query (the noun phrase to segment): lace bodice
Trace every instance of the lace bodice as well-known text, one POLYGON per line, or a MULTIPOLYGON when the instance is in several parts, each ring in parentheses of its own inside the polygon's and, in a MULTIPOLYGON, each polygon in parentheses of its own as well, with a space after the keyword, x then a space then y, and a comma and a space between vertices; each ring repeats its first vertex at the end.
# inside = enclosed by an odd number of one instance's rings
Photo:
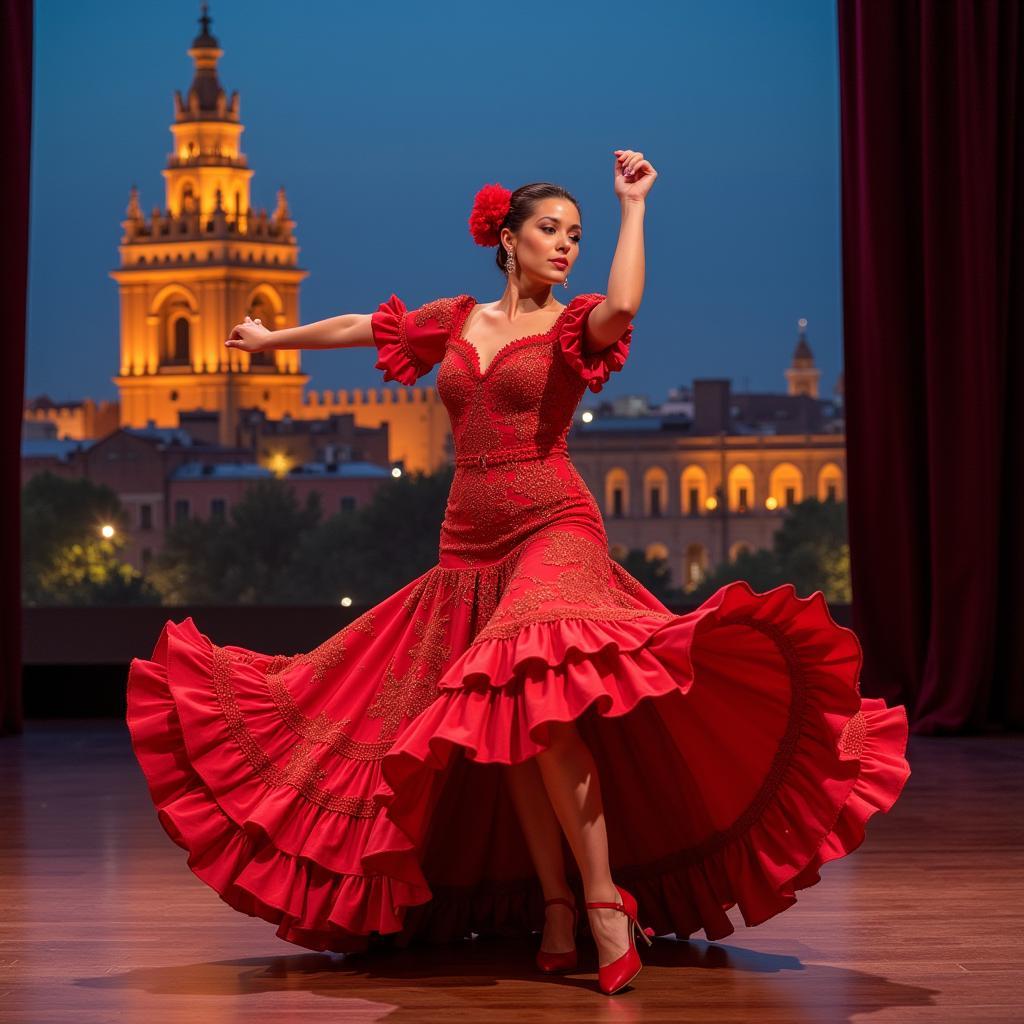
POLYGON ((395 294, 372 315, 373 333, 385 379, 411 385, 438 363, 437 389, 451 420, 456 469, 441 534, 440 554, 443 564, 479 564, 502 556, 539 528, 569 518, 586 523, 597 541, 603 539, 603 522, 595 501, 568 458, 566 438, 576 408, 586 388, 598 393, 612 372, 624 366, 631 340, 632 323, 610 347, 598 353, 586 353, 581 342, 587 316, 605 297, 597 292, 575 296, 546 331, 516 338, 504 345, 482 369, 477 349, 463 336, 463 326, 476 300, 468 295, 436 299, 410 312, 395 294))
POLYGON ((376 367, 384 371, 384 379, 411 385, 440 362, 436 387, 451 419, 456 456, 475 456, 531 445, 544 450, 563 445, 576 408, 587 387, 598 393, 612 371, 620 369, 626 361, 632 332, 632 323, 614 344, 597 354, 583 352, 582 337, 587 316, 605 297, 597 292, 574 296, 547 331, 517 338, 503 346, 482 371, 477 349, 462 337, 462 327, 476 301, 468 295, 436 299, 410 312, 395 294, 371 316, 379 358, 376 367))

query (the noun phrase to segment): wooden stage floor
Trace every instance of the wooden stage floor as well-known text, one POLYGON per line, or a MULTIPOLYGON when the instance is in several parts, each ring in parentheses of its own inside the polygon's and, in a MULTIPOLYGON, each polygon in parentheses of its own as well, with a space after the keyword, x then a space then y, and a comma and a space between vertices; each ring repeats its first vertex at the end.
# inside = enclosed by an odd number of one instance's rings
POLYGON ((911 777, 893 812, 871 819, 867 841, 848 858, 825 865, 819 885, 800 892, 795 906, 757 928, 746 929, 734 907, 735 934, 721 941, 659 939, 641 954, 646 965, 632 987, 610 998, 597 991, 595 966, 562 978, 546 978, 532 970, 533 943, 485 940, 349 958, 309 952, 276 938, 273 925, 235 912, 194 876, 157 821, 122 722, 102 721, 30 721, 23 736, 0 739, 0 1022, 165 1024, 411 1022, 597 1021, 810 1024, 921 1022, 948 1024, 1024 1021, 1024 945, 1020 910, 1024 904, 1024 737, 910 738, 911 777))

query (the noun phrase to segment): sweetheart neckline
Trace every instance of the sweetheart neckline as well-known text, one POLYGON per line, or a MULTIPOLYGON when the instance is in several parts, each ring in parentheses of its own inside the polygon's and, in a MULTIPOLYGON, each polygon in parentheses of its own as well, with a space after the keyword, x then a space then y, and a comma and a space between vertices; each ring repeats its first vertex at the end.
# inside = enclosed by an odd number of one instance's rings
POLYGON ((517 345, 521 342, 539 340, 547 337, 553 333, 570 307, 571 303, 567 303, 547 330, 521 336, 508 341, 497 350, 485 369, 482 369, 479 350, 463 333, 464 326, 471 312, 480 303, 472 296, 467 297, 472 301, 466 307, 457 325, 456 331, 451 336, 454 340, 463 344, 474 354, 475 372, 480 379, 485 379, 501 356, 511 347, 517 345))

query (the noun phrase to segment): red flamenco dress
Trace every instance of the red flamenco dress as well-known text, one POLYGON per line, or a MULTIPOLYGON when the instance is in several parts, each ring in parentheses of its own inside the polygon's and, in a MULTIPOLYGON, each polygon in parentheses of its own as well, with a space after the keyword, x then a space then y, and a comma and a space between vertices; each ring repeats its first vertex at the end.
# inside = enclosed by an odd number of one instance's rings
POLYGON ((548 331, 511 341, 485 367, 461 330, 475 299, 467 295, 438 299, 410 312, 394 295, 371 316, 383 379, 410 385, 438 363, 437 389, 450 414, 457 455, 435 566, 307 652, 285 656, 214 643, 190 618, 164 625, 150 660, 134 659, 129 671, 127 723, 162 826, 188 854, 188 867, 234 909, 274 923, 278 937, 310 949, 355 952, 372 946, 451 941, 471 934, 526 935, 543 925, 543 897, 502 768, 534 756, 549 744, 549 723, 574 720, 599 765, 613 877, 637 897, 640 918, 658 933, 721 939, 735 930, 726 910, 736 905, 746 926, 758 925, 794 904, 796 891, 818 883, 822 866, 861 845, 869 817, 892 807, 908 777, 906 708, 859 695, 860 647, 856 634, 833 621, 821 591, 802 599, 788 583, 759 594, 743 581, 727 584, 688 615, 673 614, 610 556, 600 509, 569 458, 565 436, 586 387, 595 392, 626 362, 633 325, 607 350, 589 354, 581 344, 585 320, 603 295, 576 295, 548 331))

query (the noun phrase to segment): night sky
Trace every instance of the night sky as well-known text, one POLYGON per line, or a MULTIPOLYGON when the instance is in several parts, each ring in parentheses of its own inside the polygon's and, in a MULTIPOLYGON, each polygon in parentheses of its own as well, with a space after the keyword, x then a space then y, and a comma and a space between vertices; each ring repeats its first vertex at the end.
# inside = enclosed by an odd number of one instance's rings
MULTIPOLYGON (((474 245, 466 224, 475 190, 488 181, 514 187, 533 179, 560 182, 580 199, 585 238, 568 289, 555 288, 560 302, 582 292, 605 291, 619 220, 612 182, 614 148, 640 149, 660 173, 646 204, 647 276, 629 364, 607 384, 603 396, 646 393, 655 401, 696 377, 731 377, 734 388, 781 392, 802 316, 828 397, 842 365, 839 191, 839 126, 835 4, 829 0, 722 0, 657 4, 567 0, 552 6, 435 2, 354 4, 213 0, 212 30, 225 52, 219 66, 222 85, 241 94, 242 148, 253 170, 252 206, 274 208, 276 187, 285 185, 297 229, 300 265, 311 272, 300 290, 302 323, 345 312, 371 312, 394 291, 410 306, 467 291, 483 303, 498 298, 504 284, 490 250, 474 245)), ((162 169, 170 152, 173 89, 186 93, 193 73, 186 50, 198 30, 199 2, 37 0, 36 4, 27 398, 46 392, 55 400, 116 398, 118 343, 117 248, 130 186, 137 183, 143 210, 164 204, 162 169)), ((301 354, 315 390, 379 386, 372 349, 301 354)))

